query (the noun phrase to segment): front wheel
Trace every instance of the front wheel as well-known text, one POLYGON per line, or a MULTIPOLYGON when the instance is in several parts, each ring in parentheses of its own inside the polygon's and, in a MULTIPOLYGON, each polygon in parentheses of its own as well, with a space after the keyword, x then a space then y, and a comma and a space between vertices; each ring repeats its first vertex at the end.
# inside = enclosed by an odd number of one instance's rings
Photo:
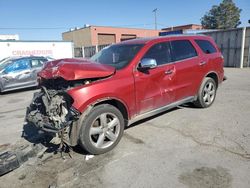
POLYGON ((214 79, 210 78, 211 77, 206 77, 203 81, 201 85, 198 93, 197 100, 194 102, 195 106, 202 108, 206 108, 210 106, 211 106, 215 99, 216 95, 217 87, 215 82, 214 79))
POLYGON ((79 138, 81 146, 91 154, 100 154, 105 153, 113 149, 119 142, 123 134, 124 128, 124 120, 123 116, 119 110, 113 106, 108 104, 104 104, 95 106, 83 121, 82 126, 81 124, 80 138, 79 138))

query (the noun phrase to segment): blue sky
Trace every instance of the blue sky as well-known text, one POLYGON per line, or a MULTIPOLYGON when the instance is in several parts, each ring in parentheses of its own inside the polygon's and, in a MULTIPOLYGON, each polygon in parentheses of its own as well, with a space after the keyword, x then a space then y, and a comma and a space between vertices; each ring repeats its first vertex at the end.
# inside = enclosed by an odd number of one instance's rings
MULTIPOLYGON (((211 0, 207 1, 201 0, 177 1, 163 0, 154 0, 150 1, 142 0, 126 0, 121 1, 117 0, 94 0, 90 1, 78 0, 42 0, 38 1, 32 0, 0 0, 0 34, 19 34, 21 40, 61 40, 61 33, 75 27, 81 27, 85 24, 107 26, 119 26, 139 28, 154 28, 154 16, 152 12, 153 8, 158 8, 157 19, 159 24, 158 29, 165 27, 193 23, 200 24, 200 18, 215 4, 219 4, 222 0, 211 0), (36 28, 34 29, 26 29, 28 28, 36 28)), ((235 0, 236 5, 242 9, 241 18, 242 26, 249 26, 248 21, 250 18, 250 0, 235 0)))

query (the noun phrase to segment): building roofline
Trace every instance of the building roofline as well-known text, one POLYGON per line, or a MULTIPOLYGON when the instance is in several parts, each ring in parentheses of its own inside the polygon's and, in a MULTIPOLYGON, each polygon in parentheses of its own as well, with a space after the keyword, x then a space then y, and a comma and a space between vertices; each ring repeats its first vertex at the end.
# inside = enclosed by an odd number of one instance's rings
POLYGON ((170 27, 162 28, 162 30, 164 30, 174 28, 184 27, 189 26, 203 26, 199 24, 186 24, 184 25, 179 25, 170 27))
POLYGON ((160 32, 161 30, 150 29, 138 28, 123 27, 113 26, 103 26, 91 25, 86 27, 82 27, 78 29, 76 29, 71 31, 71 30, 63 32, 62 34, 71 32, 84 29, 96 27, 96 28, 100 27, 98 28, 110 28, 125 29, 132 29, 130 30, 134 29, 141 30, 156 31, 160 32))
POLYGON ((92 25, 89 27, 107 27, 121 29, 134 29, 145 30, 156 31, 160 31, 162 30, 149 29, 139 28, 125 27, 120 26, 122 27, 116 26, 100 26, 92 25))

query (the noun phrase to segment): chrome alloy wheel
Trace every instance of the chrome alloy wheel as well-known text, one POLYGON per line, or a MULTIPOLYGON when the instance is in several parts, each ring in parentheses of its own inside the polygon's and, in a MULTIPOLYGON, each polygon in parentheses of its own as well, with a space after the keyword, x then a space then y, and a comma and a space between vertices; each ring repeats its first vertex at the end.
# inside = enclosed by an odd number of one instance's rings
POLYGON ((97 117, 93 122, 90 128, 89 133, 90 140, 91 144, 97 148, 104 149, 112 145, 117 139, 119 135, 120 131, 120 122, 118 118, 115 114, 111 113, 103 113, 97 117))
POLYGON ((207 82, 204 88, 203 93, 203 100, 206 105, 209 105, 214 102, 216 89, 215 87, 216 87, 213 82, 207 82))

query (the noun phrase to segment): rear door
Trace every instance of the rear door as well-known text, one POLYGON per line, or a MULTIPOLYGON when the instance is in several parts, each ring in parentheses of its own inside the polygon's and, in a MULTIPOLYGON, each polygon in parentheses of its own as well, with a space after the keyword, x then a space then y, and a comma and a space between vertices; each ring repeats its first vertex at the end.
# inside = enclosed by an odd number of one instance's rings
POLYGON ((197 89, 199 86, 200 75, 199 70, 199 59, 198 54, 195 48, 190 40, 186 39, 178 39, 180 40, 175 40, 171 41, 171 50, 172 54, 175 64, 176 75, 175 84, 175 101, 178 101, 188 97, 196 95, 197 91, 197 89))
MULTIPOLYGON (((212 70, 218 73, 222 73, 221 75, 223 76, 223 58, 220 52, 216 48, 212 42, 206 39, 196 39, 194 40, 200 50, 202 54, 200 57, 200 71, 203 72, 204 77, 208 72, 212 70)), ((222 78, 221 79, 222 81, 222 78)))
POLYGON ((40 70, 41 71, 42 68, 44 64, 47 60, 42 58, 34 58, 30 60, 31 66, 31 74, 30 79, 32 80, 30 80, 33 85, 36 85, 37 83, 37 74, 40 70))
POLYGON ((172 102, 174 98, 174 92, 173 90, 174 84, 173 84, 175 76, 175 67, 172 61, 170 54, 170 46, 169 42, 163 42, 152 45, 142 58, 146 58, 155 59, 157 63, 157 67, 149 70, 141 71, 140 69, 136 71, 134 75, 135 79, 136 99, 138 110, 138 115, 148 111, 164 106, 172 102))

